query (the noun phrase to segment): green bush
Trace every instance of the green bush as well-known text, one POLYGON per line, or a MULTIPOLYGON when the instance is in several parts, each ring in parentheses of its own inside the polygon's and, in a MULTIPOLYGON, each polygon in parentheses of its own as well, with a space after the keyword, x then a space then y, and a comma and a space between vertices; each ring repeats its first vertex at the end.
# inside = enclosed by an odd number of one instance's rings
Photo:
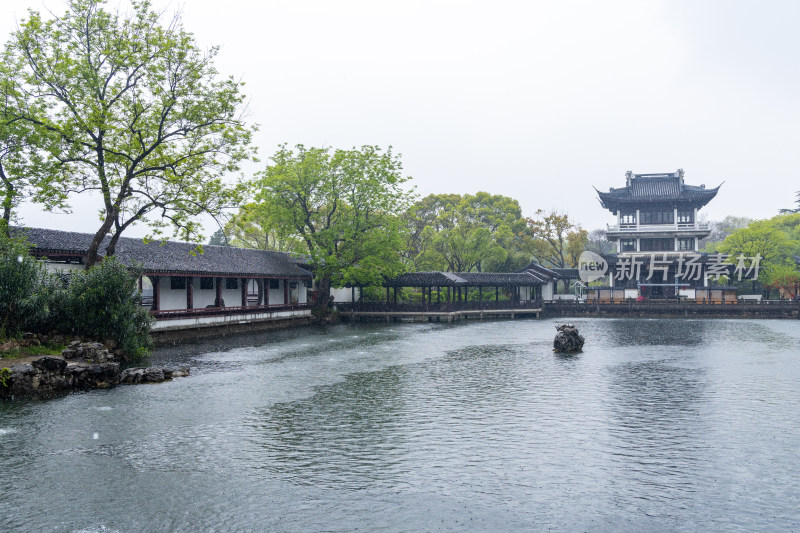
POLYGON ((105 259, 87 271, 77 271, 72 273, 67 287, 61 296, 56 290, 53 294, 52 306, 55 328, 61 332, 99 339, 112 339, 128 354, 135 356, 143 356, 152 345, 149 333, 153 320, 146 309, 141 306, 141 298, 136 283, 136 274, 112 257, 105 259))
POLYGON ((149 333, 153 320, 146 309, 141 306, 141 298, 136 283, 136 274, 113 258, 106 259, 88 271, 74 271, 66 275, 48 275, 42 262, 30 256, 28 244, 22 240, 7 238, 0 233, 0 338, 14 337, 25 331, 74 335, 100 340, 113 339, 128 355, 137 356, 145 354, 152 344, 149 333))
POLYGON ((20 240, 8 238, 0 233, 0 338, 4 338, 17 335, 26 328, 47 316, 48 310, 46 299, 42 297, 40 288, 46 278, 45 270, 42 263, 30 256, 27 244, 20 240))

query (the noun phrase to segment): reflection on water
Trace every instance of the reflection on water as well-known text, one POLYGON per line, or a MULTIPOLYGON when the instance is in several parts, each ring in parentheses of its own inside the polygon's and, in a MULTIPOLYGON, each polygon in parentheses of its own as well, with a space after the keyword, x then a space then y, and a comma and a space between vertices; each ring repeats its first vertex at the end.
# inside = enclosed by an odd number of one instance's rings
POLYGON ((258 448, 252 459, 252 466, 283 475, 286 480, 316 485, 358 489, 371 481, 378 472, 382 479, 390 478, 400 463, 402 452, 407 446, 403 434, 394 430, 403 416, 401 367, 390 367, 378 373, 357 373, 346 376, 344 381, 325 388, 310 398, 303 401, 277 404, 257 414, 247 423, 253 430, 249 437, 258 448), (297 480, 297 471, 304 471, 303 479, 297 480))
POLYGON ((324 329, 311 328, 216 343, 159 351, 156 364, 192 364, 193 376, 169 383, 76 394, 50 402, 0 404, 0 453, 6 484, 0 503, 0 531, 64 531, 463 530, 791 530, 800 526, 797 448, 800 443, 798 329, 791 321, 629 320, 582 320, 577 323, 587 341, 584 353, 566 357, 552 354, 553 321, 524 320, 447 325, 340 326, 324 329))

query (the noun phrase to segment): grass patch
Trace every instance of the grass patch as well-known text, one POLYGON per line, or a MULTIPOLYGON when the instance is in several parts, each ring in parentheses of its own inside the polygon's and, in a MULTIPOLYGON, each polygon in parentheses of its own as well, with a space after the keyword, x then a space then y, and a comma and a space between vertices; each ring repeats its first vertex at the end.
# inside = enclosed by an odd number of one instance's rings
POLYGON ((61 344, 49 344, 37 346, 15 347, 8 351, 0 352, 0 359, 13 359, 32 356, 61 355, 62 351, 64 350, 65 346, 61 344))

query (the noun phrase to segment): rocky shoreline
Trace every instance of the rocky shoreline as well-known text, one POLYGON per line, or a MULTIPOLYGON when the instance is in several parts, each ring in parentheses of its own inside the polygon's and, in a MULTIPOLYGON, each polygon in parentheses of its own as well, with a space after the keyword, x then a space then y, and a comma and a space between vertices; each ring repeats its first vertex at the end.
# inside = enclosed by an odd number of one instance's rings
POLYGON ((102 343, 74 341, 62 351, 62 357, 52 356, 43 356, 28 363, 15 365, 0 372, 0 399, 47 398, 75 391, 95 389, 108 389, 118 385, 133 384, 157 383, 189 375, 189 367, 173 368, 145 367, 136 367, 121 369, 120 362, 115 360, 119 355, 107 350, 102 343))

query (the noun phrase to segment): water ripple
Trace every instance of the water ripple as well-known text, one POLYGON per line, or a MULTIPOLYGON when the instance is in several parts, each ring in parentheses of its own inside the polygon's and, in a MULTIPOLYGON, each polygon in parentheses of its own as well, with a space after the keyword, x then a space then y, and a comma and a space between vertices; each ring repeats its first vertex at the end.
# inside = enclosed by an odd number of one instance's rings
POLYGON ((526 320, 445 325, 344 326, 254 338, 250 345, 194 347, 156 353, 155 363, 193 362, 192 377, 154 387, 128 387, 71 396, 52 402, 0 405, 0 454, 7 482, 0 508, 2 530, 110 531, 317 530, 323 531, 534 530, 648 531, 653 530, 791 530, 800 527, 797 447, 800 443, 800 362, 796 354, 800 332, 779 321, 645 320, 582 320, 577 323, 587 340, 584 353, 567 357, 552 354, 553 321, 526 320))

